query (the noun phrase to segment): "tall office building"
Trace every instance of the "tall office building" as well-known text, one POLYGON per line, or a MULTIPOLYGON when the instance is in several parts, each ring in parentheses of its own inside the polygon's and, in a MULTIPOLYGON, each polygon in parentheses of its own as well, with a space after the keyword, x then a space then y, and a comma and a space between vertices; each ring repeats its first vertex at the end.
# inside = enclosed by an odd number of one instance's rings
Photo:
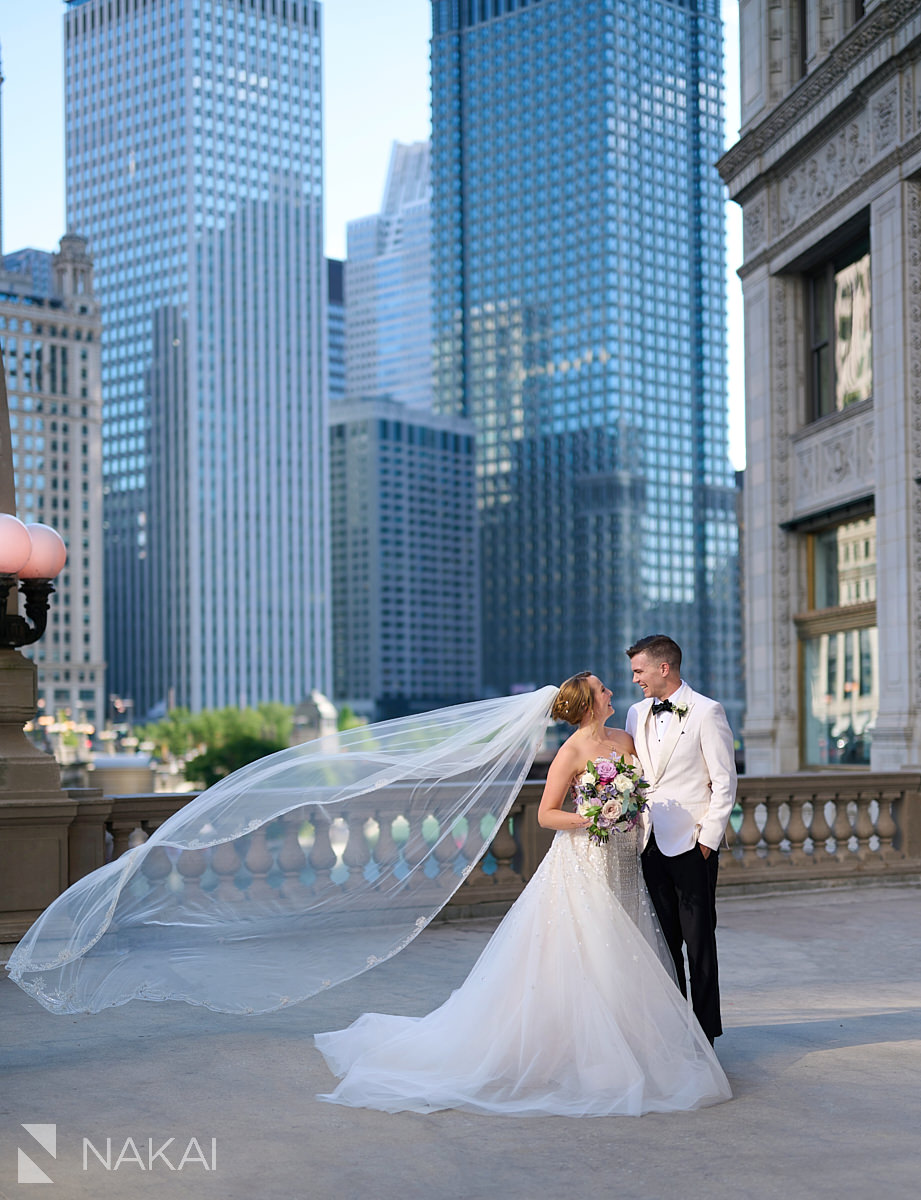
POLYGON ((386 395, 403 404, 432 406, 432 321, 430 148, 427 142, 393 145, 381 213, 350 222, 347 227, 347 260, 345 266, 346 313, 346 390, 348 395, 386 395))
POLYGON ((102 386, 105 410, 106 638, 110 690, 133 700, 138 716, 174 702, 196 708, 270 700, 298 701, 313 688, 327 690, 329 679, 326 388, 326 269, 322 246, 321 6, 313 0, 68 0, 65 22, 68 223, 88 235, 103 312, 102 386))
POLYGON ((344 263, 337 259, 327 259, 327 372, 329 401, 333 402, 343 399, 345 395, 345 310, 344 287, 344 263))
POLYGON ((619 710, 637 698, 623 650, 637 637, 662 630, 674 635, 685 649, 685 675, 696 687, 722 698, 737 729, 741 713, 737 524, 727 444, 723 189, 714 165, 723 145, 722 37, 717 0, 432 0, 434 400, 441 411, 469 416, 477 430, 477 488, 481 530, 484 681, 496 690, 557 681, 588 667, 610 682, 619 710))
POLYGON ((101 727, 107 716, 103 645, 102 410, 100 386, 100 311, 85 239, 71 235, 62 237, 58 254, 29 249, 4 255, 0 269, 0 337, 7 377, 17 513, 24 522, 41 522, 56 528, 67 544, 68 562, 55 584, 45 635, 25 651, 37 664, 39 716, 57 724, 101 727))
POLYGON ((473 431, 468 422, 383 398, 351 399, 332 408, 330 419, 334 698, 375 720, 477 698, 479 689, 478 588, 475 506, 473 431))

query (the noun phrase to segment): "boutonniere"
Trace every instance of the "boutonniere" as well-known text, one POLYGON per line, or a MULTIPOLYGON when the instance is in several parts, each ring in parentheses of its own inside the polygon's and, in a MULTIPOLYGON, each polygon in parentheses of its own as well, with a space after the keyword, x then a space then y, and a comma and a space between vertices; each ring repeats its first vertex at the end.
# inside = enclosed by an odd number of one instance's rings
POLYGON ((688 704, 683 702, 672 702, 672 711, 681 719, 685 717, 689 710, 688 704))

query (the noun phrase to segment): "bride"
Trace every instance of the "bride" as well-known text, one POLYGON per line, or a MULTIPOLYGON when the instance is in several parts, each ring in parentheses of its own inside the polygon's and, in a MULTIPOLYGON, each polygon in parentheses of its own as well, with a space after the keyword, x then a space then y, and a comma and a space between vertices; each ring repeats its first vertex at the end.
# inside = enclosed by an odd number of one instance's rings
POLYGON ((321 1100, 388 1111, 428 1112, 451 1107, 486 1114, 595 1116, 686 1110, 730 1099, 730 1088, 712 1048, 674 980, 673 967, 638 870, 636 831, 615 831, 603 846, 589 841, 586 818, 563 808, 574 782, 588 761, 634 754, 633 742, 625 732, 604 727, 612 712, 611 693, 596 676, 585 671, 562 684, 550 714, 577 727, 553 760, 539 808, 539 824, 557 832, 550 849, 527 887, 497 929, 465 981, 442 1006, 421 1019, 368 1013, 344 1030, 316 1035, 316 1044, 341 1082, 321 1100))

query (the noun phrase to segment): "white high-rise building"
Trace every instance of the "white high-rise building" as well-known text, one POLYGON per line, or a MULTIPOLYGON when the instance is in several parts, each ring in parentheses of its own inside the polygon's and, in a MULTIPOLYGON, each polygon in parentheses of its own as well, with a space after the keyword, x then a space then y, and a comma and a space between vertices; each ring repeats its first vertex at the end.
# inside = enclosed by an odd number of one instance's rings
POLYGON ((346 393, 350 396, 386 395, 401 403, 430 406, 432 398, 432 289, 431 285, 430 148, 427 142, 393 145, 381 213, 350 222, 347 228, 347 260, 345 266, 346 333, 346 393))
POLYGON ((330 675, 326 394, 326 272, 322 236, 321 5, 313 0, 68 0, 65 22, 68 223, 88 236, 103 313, 102 389, 105 415, 106 639, 110 690, 132 700, 138 716, 176 702, 197 708, 271 700, 297 701, 313 689, 328 690, 330 675))

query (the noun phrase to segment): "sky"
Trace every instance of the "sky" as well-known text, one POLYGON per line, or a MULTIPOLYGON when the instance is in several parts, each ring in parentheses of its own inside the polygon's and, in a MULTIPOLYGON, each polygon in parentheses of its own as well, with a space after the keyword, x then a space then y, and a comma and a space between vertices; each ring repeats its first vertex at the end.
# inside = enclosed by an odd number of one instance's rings
MULTIPOLYGON (((430 131, 429 56, 430 0, 324 0, 325 229, 327 255, 344 258, 346 222, 379 211, 392 142, 426 140, 430 131)), ((52 250, 65 230, 62 59, 62 0, 0 0, 0 49, 4 79, 2 94, 2 251, 7 252, 28 246, 52 250)), ((730 456, 735 467, 744 467, 744 392, 742 350, 741 289, 735 271, 741 261, 741 215, 735 204, 727 204, 730 456)), ((738 0, 722 0, 727 64, 727 146, 736 139, 739 125, 738 80, 738 0)))

